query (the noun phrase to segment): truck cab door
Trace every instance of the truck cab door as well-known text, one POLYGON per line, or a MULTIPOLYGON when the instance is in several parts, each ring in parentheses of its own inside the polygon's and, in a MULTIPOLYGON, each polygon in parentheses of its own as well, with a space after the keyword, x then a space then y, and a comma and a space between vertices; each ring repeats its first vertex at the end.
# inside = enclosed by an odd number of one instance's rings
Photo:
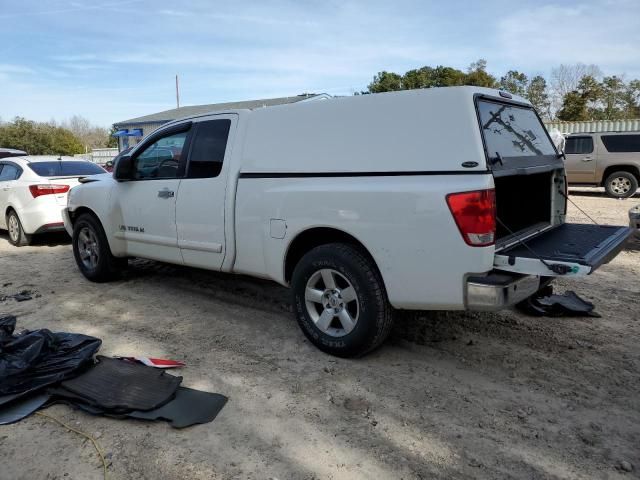
POLYGON ((579 136, 571 136, 566 139, 565 152, 566 159, 565 166, 568 182, 574 184, 591 184, 597 182, 595 177, 597 162, 597 152, 593 136, 589 135, 579 136))
POLYGON ((177 243, 176 218, 176 197, 184 170, 184 164, 189 143, 191 126, 190 122, 152 136, 145 144, 132 155, 131 176, 127 181, 119 181, 112 191, 111 204, 113 235, 117 238, 124 240, 128 255, 175 263, 182 263, 182 259, 177 243))
POLYGON ((225 232, 225 202, 229 169, 229 159, 238 115, 228 114, 208 116, 193 123, 193 138, 187 160, 185 176, 181 182, 177 193, 176 216, 178 244, 185 264, 202 268, 217 270, 221 268, 226 251, 225 232))

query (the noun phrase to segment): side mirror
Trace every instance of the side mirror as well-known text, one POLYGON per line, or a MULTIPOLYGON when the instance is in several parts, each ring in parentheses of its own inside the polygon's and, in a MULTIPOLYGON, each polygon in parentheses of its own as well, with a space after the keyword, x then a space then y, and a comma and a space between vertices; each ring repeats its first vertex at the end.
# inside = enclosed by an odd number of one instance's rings
POLYGON ((132 179, 133 167, 133 162, 131 156, 126 155, 119 158, 116 163, 114 169, 114 178, 119 181, 124 181, 132 179))

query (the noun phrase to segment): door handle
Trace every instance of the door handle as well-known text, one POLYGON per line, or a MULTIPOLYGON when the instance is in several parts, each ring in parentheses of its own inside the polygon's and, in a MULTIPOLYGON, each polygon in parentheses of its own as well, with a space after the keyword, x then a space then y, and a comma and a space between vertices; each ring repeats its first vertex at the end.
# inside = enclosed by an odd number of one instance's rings
POLYGON ((163 189, 158 192, 158 197, 161 198, 170 198, 174 197, 175 194, 174 191, 171 191, 167 189, 163 189))
POLYGON ((583 163, 584 162, 587 162, 592 160, 592 157, 590 156, 586 156, 582 158, 583 163))

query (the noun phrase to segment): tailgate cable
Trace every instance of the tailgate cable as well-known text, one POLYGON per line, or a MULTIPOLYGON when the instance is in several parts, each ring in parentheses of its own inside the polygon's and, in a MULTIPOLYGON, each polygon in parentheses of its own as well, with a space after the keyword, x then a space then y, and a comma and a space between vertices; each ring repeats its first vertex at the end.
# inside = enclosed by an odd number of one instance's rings
MULTIPOLYGON (((574 206, 583 214, 596 225, 600 225, 596 221, 581 208, 573 201, 570 199, 563 189, 558 188, 558 192, 569 202, 574 206)), ((558 178, 554 178, 554 183, 558 184, 565 183, 565 185, 567 181, 565 175, 564 180, 558 178)), ((563 151, 558 158, 563 158, 564 161, 566 161, 566 157, 563 151)), ((567 186, 564 187, 567 188, 567 186)))
POLYGON ((537 259, 551 271, 559 275, 564 275, 570 272, 572 268, 568 265, 560 264, 551 264, 545 260, 532 249, 516 234, 505 224, 496 215, 496 219, 499 224, 509 232, 509 234, 513 235, 517 242, 530 252, 533 256, 537 259))
MULTIPOLYGON (((559 275, 565 275, 571 271, 571 267, 563 264, 551 264, 545 260, 532 249, 516 234, 496 216, 497 222, 511 234, 515 239, 521 245, 551 271, 559 275)), ((558 192, 569 202, 573 205, 590 220, 596 225, 600 225, 596 221, 574 202, 568 196, 565 192, 558 188, 558 192)))
POLYGON ((589 219, 596 225, 600 225, 582 209, 573 201, 567 196, 563 190, 558 189, 559 193, 568 201, 574 206, 589 219))

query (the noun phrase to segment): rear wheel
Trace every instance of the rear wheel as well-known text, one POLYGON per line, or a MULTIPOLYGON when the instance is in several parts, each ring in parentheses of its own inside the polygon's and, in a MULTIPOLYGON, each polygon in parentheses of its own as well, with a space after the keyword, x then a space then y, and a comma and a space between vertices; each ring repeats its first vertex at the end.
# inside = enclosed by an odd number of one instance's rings
POLYGON ((7 214, 6 221, 8 231, 9 241, 12 245, 17 246, 24 246, 29 245, 31 240, 31 236, 25 233, 19 218, 15 211, 12 210, 7 214))
POLYGON ((293 301, 298 323, 309 340, 320 349, 330 354, 342 357, 355 357, 363 355, 381 345, 390 333, 393 321, 392 310, 388 302, 382 279, 373 261, 356 248, 346 244, 332 243, 314 248, 303 257, 295 268, 292 278, 293 301))
POLYGON ((96 282, 104 282, 117 278, 127 263, 127 259, 119 258, 113 256, 110 250, 106 236, 100 223, 92 214, 83 214, 75 221, 73 233, 72 243, 75 260, 80 270, 87 279, 96 282))
POLYGON ((624 171, 618 171, 609 175, 605 181, 605 190, 608 195, 617 198, 626 198, 635 194, 638 188, 638 179, 632 173, 624 171))

